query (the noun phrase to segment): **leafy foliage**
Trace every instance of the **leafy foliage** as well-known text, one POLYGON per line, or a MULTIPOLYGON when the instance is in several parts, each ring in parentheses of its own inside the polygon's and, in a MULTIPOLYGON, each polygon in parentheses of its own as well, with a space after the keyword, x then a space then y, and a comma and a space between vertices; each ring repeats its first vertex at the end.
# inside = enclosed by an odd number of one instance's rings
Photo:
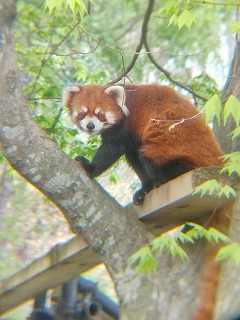
POLYGON ((232 116, 235 121, 237 126, 239 126, 240 124, 240 102, 235 96, 231 95, 230 95, 225 104, 223 108, 221 101, 221 100, 217 94, 214 94, 205 104, 202 110, 204 113, 207 122, 212 123, 215 117, 217 118, 218 124, 220 126, 222 119, 225 126, 229 117, 232 116))
POLYGON ((210 99, 212 96, 217 95, 219 96, 220 95, 220 91, 218 85, 214 79, 212 78, 207 74, 203 74, 193 78, 190 83, 191 89, 192 87, 197 94, 201 94, 203 91, 206 98, 206 99, 210 99))
POLYGON ((233 130, 231 134, 232 136, 232 140, 233 140, 239 137, 240 135, 240 126, 237 127, 233 130))
POLYGON ((223 261, 228 260, 233 262, 234 264, 239 265, 240 261, 240 243, 236 242, 234 242, 232 243, 227 245, 220 249, 217 255, 216 260, 219 261, 223 261))
POLYGON ((224 109, 223 115, 224 125, 226 125, 227 120, 229 117, 231 115, 235 121, 238 126, 240 125, 240 102, 237 98, 232 95, 228 98, 228 99, 225 104, 224 109))
POLYGON ((221 242, 226 244, 231 243, 231 239, 227 236, 221 232, 216 229, 212 227, 211 227, 208 229, 203 228, 202 226, 195 223, 189 222, 185 224, 189 227, 192 227, 187 233, 188 236, 195 241, 195 240, 204 239, 211 243, 215 243, 217 244, 221 242))
POLYGON ((227 172, 229 175, 230 176, 235 173, 240 177, 240 152, 238 151, 232 153, 224 155, 222 158, 224 159, 225 163, 222 168, 220 173, 227 172))
MULTIPOLYGON (((45 3, 45 7, 46 11, 48 9, 50 14, 52 14, 55 9, 58 13, 60 12, 63 7, 66 12, 69 8, 71 10, 73 14, 75 14, 79 13, 81 17, 82 16, 88 12, 87 9, 87 8, 83 0, 70 0, 66 1, 62 0, 46 0, 45 3)), ((93 3, 93 1, 91 0, 87 0, 91 3, 93 3)))
POLYGON ((221 120, 222 110, 222 106, 221 101, 218 95, 216 94, 215 94, 208 100, 202 109, 208 122, 212 123, 215 116, 216 116, 219 124, 221 120))
POLYGON ((168 26, 172 25, 176 26, 180 29, 184 26, 186 26, 189 30, 193 23, 197 23, 197 19, 196 18, 189 9, 190 9, 189 1, 183 0, 179 0, 181 1, 169 1, 159 9, 158 14, 160 16, 167 16, 169 20, 169 22, 168 26))
POLYGON ((130 257, 129 262, 132 265, 138 264, 138 271, 142 273, 150 273, 156 270, 157 268, 157 262, 153 255, 150 247, 148 246, 146 246, 136 252, 130 257))
MULTIPOLYGON (((219 126, 223 122, 225 126, 227 121, 230 116, 234 119, 237 126, 232 133, 232 137, 233 139, 237 138, 240 134, 240 102, 235 96, 231 95, 228 98, 223 108, 220 98, 215 94, 208 100, 202 109, 206 118, 206 122, 213 123, 215 116, 219 126)), ((230 186, 226 184, 224 185, 220 184, 215 178, 211 180, 207 181, 196 187, 193 193, 194 194, 200 193, 201 197, 207 195, 220 197, 224 196, 228 198, 231 197, 236 197, 236 191, 230 186)), ((224 155, 222 158, 224 163, 219 173, 228 173, 229 176, 236 174, 240 177, 240 152, 236 150, 236 152, 224 155)))
POLYGON ((161 255, 166 254, 170 254, 172 258, 178 257, 181 261, 185 262, 189 260, 188 254, 182 247, 183 244, 193 244, 197 241, 201 239, 205 239, 209 242, 218 244, 220 242, 229 244, 231 242, 230 238, 214 228, 205 229, 203 226, 193 223, 187 223, 178 227, 172 231, 164 233, 154 239, 149 245, 145 246, 136 252, 130 257, 129 262, 133 267, 137 267, 139 272, 149 274, 157 269, 157 261, 155 257, 155 254, 161 255), (185 227, 191 230, 184 232, 185 227))
POLYGON ((212 180, 205 181, 205 182, 198 186, 194 188, 193 194, 197 194, 199 193, 201 197, 208 195, 212 196, 216 196, 220 197, 224 196, 228 198, 232 197, 236 197, 236 191, 230 186, 226 184, 227 185, 221 185, 216 179, 212 179, 212 180))

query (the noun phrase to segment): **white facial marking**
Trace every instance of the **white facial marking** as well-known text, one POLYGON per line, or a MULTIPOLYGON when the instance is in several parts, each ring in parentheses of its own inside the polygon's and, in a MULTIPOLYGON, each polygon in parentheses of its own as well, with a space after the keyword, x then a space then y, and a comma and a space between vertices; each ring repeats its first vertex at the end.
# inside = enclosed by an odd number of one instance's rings
POLYGON ((88 112, 88 108, 84 106, 82 106, 81 109, 83 111, 86 113, 88 112))
POLYGON ((83 120, 79 121, 79 126, 81 129, 82 130, 87 133, 96 134, 100 133, 100 132, 104 127, 104 123, 98 120, 97 117, 93 116, 92 117, 88 116, 86 116, 83 120), (94 126, 90 128, 88 126, 90 124, 94 126))
POLYGON ((110 124, 114 124, 115 122, 115 117, 114 113, 110 112, 112 111, 107 111, 105 115, 107 120, 107 123, 110 124))
POLYGON ((95 110, 95 114, 98 114, 101 110, 98 106, 95 110))
POLYGON ((75 109, 72 113, 72 119, 75 119, 77 117, 78 113, 75 109))

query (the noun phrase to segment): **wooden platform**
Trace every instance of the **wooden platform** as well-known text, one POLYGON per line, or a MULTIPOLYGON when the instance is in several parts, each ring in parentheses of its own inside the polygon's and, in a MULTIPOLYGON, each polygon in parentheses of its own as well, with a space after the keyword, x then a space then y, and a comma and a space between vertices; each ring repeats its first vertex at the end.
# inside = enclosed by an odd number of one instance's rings
MULTIPOLYGON (((32 262, 32 263, 9 278, 0 281, 0 314, 22 303, 30 298, 34 297, 41 292, 49 288, 53 288, 60 284, 77 276, 100 263, 101 263, 101 257, 90 249, 84 240, 79 237, 74 237, 70 241, 54 246, 48 253, 32 262)), ((135 206, 132 204, 128 206, 129 210, 137 211, 139 218, 153 233, 157 234, 175 227, 180 224, 189 221, 198 221, 210 214, 214 209, 222 207, 231 201, 231 199, 223 198, 219 199, 212 196, 206 196, 202 198, 198 195, 191 195, 196 186, 209 179, 219 177, 218 168, 213 167, 197 169, 181 176, 157 189, 153 190, 146 198, 143 206, 135 206)), ((220 179, 225 179, 221 175, 220 179)))

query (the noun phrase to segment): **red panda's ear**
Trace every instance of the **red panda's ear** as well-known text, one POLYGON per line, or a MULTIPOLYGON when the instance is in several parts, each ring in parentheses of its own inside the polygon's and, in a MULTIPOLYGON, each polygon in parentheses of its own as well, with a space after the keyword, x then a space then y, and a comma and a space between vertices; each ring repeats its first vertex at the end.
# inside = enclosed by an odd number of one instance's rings
POLYGON ((129 113, 129 111, 126 105, 125 104, 125 91, 123 87, 118 85, 114 86, 111 86, 107 88, 104 92, 109 95, 115 99, 116 99, 117 103, 122 110, 125 115, 128 115, 129 113))
POLYGON ((70 99, 72 96, 74 94, 80 91, 82 89, 80 89, 81 87, 76 85, 73 85, 65 87, 64 92, 63 90, 62 101, 62 105, 63 107, 68 106, 70 99))

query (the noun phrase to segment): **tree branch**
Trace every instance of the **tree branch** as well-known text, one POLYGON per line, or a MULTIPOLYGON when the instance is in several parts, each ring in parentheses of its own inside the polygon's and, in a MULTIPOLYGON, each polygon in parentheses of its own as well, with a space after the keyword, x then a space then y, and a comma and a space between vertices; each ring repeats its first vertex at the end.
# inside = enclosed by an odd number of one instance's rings
POLYGON ((182 82, 177 80, 172 77, 171 73, 164 68, 160 65, 158 63, 153 56, 153 55, 148 45, 147 39, 145 39, 144 43, 145 49, 146 47, 147 54, 150 60, 155 67, 164 74, 166 75, 166 76, 169 80, 171 82, 182 88, 190 93, 195 97, 199 98, 204 101, 205 101, 209 100, 207 99, 203 96, 198 94, 188 86, 187 86, 183 83, 182 82))
POLYGON ((142 26, 142 29, 140 41, 137 47, 133 56, 133 58, 129 65, 125 68, 124 69, 122 73, 115 79, 109 83, 110 85, 114 84, 118 82, 129 73, 134 66, 138 58, 140 52, 143 46, 148 30, 148 24, 152 13, 154 8, 155 0, 149 0, 148 6, 145 14, 142 26))
POLYGON ((204 5, 205 4, 211 5, 224 6, 233 6, 240 7, 240 3, 230 3, 216 2, 212 1, 198 0, 191 0, 190 2, 192 3, 204 5))
POLYGON ((157 62, 153 56, 153 53, 149 47, 147 40, 148 28, 149 21, 154 8, 154 0, 150 0, 145 14, 144 19, 142 26, 142 30, 141 37, 140 41, 133 56, 133 58, 129 65, 128 65, 118 77, 109 83, 111 85, 117 83, 131 71, 135 64, 142 48, 144 45, 146 50, 145 54, 147 54, 150 60, 155 67, 159 70, 166 75, 170 82, 171 82, 182 88, 192 94, 193 96, 198 98, 204 101, 207 101, 208 99, 201 95, 197 93, 192 89, 191 88, 180 81, 176 80, 172 77, 171 73, 167 71, 167 70, 157 63, 157 62))

